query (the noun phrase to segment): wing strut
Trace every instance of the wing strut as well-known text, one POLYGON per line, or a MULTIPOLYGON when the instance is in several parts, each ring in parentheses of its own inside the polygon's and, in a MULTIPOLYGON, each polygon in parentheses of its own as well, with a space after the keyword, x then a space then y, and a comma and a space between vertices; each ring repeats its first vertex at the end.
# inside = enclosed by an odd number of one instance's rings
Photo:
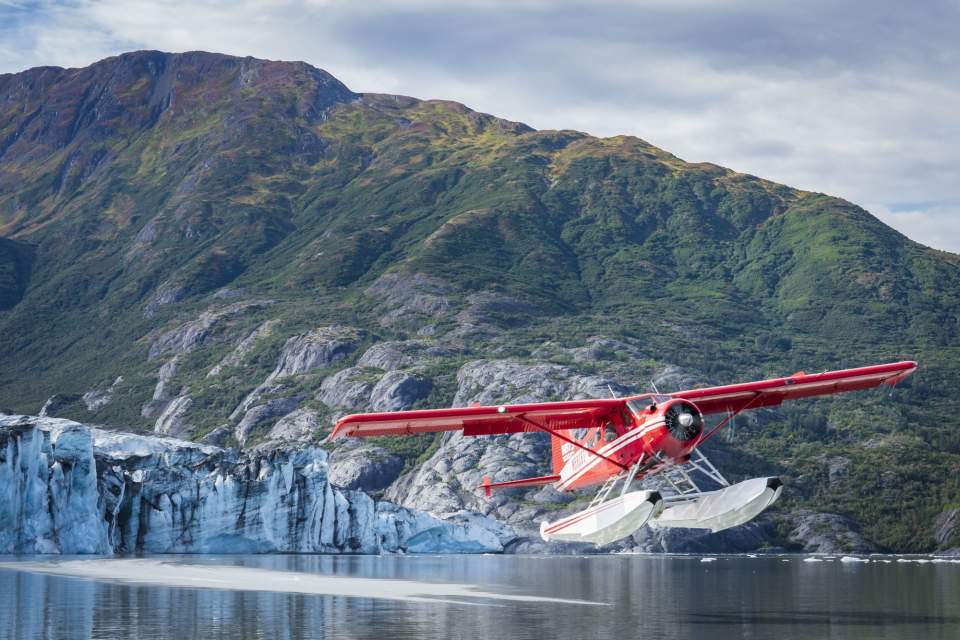
POLYGON ((561 434, 556 430, 552 430, 542 426, 529 418, 523 414, 517 414, 516 418, 540 431, 546 432, 552 436, 571 444, 591 454, 615 465, 625 471, 629 468, 618 461, 603 455, 575 440, 561 434))
POLYGON ((751 399, 736 410, 730 413, 714 427, 710 431, 703 435, 697 443, 697 447, 698 447, 711 437, 731 420, 739 413, 746 410, 757 400, 763 395, 758 390, 751 399))

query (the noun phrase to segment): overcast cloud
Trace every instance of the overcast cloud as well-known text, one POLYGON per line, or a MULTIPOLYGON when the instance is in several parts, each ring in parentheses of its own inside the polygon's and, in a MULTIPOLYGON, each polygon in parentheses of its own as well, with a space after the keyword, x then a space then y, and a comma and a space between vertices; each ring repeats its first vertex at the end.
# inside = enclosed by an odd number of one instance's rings
POLYGON ((40 65, 83 66, 108 55, 136 49, 203 50, 276 59, 304 60, 332 73, 354 90, 457 100, 473 108, 541 128, 574 128, 601 136, 634 134, 689 161, 709 161, 797 187, 844 197, 864 207, 911 238, 938 248, 960 253, 960 2, 953 0, 911 2, 879 0, 863 1, 654 0, 645 2, 447 1, 231 0, 0 2, 0 72, 13 72, 40 65))

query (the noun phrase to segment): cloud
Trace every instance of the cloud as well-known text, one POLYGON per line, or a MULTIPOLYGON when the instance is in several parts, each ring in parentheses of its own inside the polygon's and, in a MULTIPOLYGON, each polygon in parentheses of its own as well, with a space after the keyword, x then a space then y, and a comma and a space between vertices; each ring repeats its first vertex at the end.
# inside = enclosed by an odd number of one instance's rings
POLYGON ((960 164, 955 142, 960 136, 960 75, 955 73, 960 55, 954 32, 960 11, 953 0, 932 0, 919 5, 889 0, 838 2, 827 0, 758 3, 751 0, 656 0, 645 2, 594 2, 390 0, 386 1, 308 0, 165 1, 75 0, 67 3, 42 2, 0 3, 0 71, 15 71, 38 64, 81 66, 110 54, 143 47, 175 51, 198 49, 278 59, 304 60, 329 71, 355 90, 455 99, 477 109, 542 128, 576 128, 598 135, 634 134, 689 160, 712 162, 802 188, 829 193, 863 204, 880 218, 919 241, 956 252, 960 246, 955 203, 960 202, 960 164), (902 203, 922 203, 905 211, 902 203))

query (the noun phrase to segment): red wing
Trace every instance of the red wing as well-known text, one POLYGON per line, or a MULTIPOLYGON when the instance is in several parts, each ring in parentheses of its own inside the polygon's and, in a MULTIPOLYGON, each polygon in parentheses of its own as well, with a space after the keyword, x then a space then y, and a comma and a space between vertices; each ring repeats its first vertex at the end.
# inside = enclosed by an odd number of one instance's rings
POLYGON ((326 441, 331 441, 343 436, 356 436, 407 435, 421 433, 462 430, 468 436, 503 434, 539 431, 524 420, 530 420, 548 430, 573 429, 596 426, 606 417, 624 408, 625 399, 594 399, 544 403, 405 411, 349 415, 339 420, 326 441))
POLYGON ((730 411, 735 412, 745 409, 779 405, 785 400, 859 390, 880 386, 881 384, 894 385, 914 371, 918 365, 912 360, 858 368, 811 374, 800 372, 789 377, 746 383, 683 391, 669 395, 690 400, 705 414, 730 411))

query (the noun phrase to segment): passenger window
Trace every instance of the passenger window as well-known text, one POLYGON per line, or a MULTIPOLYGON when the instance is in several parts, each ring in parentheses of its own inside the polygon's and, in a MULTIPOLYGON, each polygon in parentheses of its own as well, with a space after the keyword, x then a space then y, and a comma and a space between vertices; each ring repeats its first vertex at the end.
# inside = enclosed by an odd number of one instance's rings
POLYGON ((615 428, 612 422, 607 422, 604 428, 604 437, 605 441, 609 442, 617 438, 617 433, 615 428))

